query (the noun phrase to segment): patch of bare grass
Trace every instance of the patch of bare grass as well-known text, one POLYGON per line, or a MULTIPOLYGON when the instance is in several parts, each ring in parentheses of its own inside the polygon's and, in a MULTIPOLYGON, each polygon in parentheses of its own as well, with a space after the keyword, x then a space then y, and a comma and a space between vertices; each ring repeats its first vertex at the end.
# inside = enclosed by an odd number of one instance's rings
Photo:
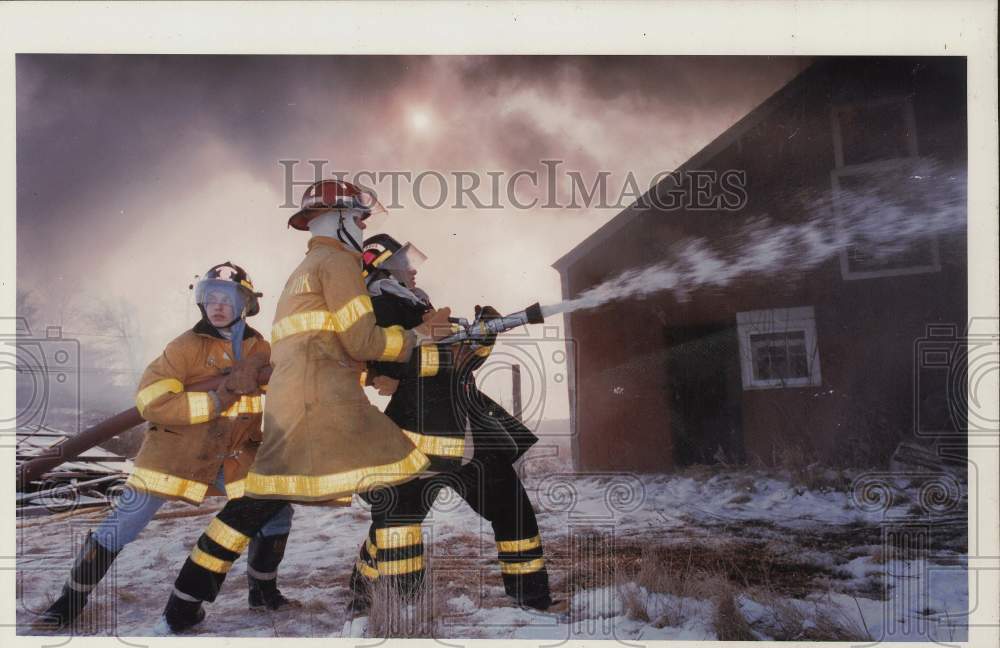
POLYGON ((803 443, 785 443, 774 449, 773 463, 783 471, 791 483, 799 488, 820 492, 837 491, 847 491, 851 484, 851 478, 847 471, 841 468, 832 467, 822 460, 815 449, 803 443))
POLYGON ((661 548, 645 547, 640 554, 633 582, 618 587, 625 614, 632 619, 650 623, 655 627, 681 627, 695 612, 696 601, 710 600, 717 591, 728 581, 721 571, 705 567, 694 561, 692 552, 686 561, 677 561, 675 555, 661 548))
POLYGON ((858 623, 842 609, 825 598, 812 598, 806 601, 801 600, 795 601, 783 597, 771 590, 757 588, 747 592, 747 596, 765 609, 765 613, 750 623, 751 628, 778 641, 829 641, 856 642, 873 641, 867 629, 858 623))
POLYGON ((736 600, 737 591, 727 580, 715 596, 715 611, 712 621, 713 628, 719 640, 724 641, 752 641, 760 638, 753 632, 749 623, 743 614, 736 600))
POLYGON ((447 614, 445 596, 436 602, 432 592, 430 573, 428 573, 422 585, 412 594, 402 592, 390 579, 380 578, 371 585, 370 592, 371 605, 369 615, 368 635, 373 637, 388 638, 428 638, 435 637, 438 626, 438 619, 447 614))

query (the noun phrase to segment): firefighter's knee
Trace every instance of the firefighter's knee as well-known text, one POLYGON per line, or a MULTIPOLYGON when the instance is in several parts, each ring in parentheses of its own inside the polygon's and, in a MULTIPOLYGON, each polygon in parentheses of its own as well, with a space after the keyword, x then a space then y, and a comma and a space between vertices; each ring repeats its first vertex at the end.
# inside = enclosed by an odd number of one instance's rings
POLYGON ((184 594, 202 601, 214 601, 221 585, 234 562, 246 548, 249 543, 250 538, 229 527, 215 518, 205 533, 200 536, 184 565, 175 583, 175 588, 184 594))
POLYGON ((290 532, 294 510, 291 504, 287 504, 268 520, 260 530, 259 535, 266 537, 275 536, 286 535, 290 532))

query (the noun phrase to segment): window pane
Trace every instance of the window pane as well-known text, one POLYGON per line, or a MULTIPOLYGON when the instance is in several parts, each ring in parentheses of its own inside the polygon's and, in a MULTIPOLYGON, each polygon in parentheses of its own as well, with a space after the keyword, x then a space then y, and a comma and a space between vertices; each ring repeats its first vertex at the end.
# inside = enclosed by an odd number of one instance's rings
POLYGON ((808 378, 809 374, 804 331, 790 331, 781 333, 750 334, 754 377, 758 380, 782 380, 796 378, 808 378))
POLYGON ((936 267, 935 241, 932 235, 926 236, 903 235, 891 223, 900 220, 900 215, 905 214, 916 222, 923 221, 935 222, 942 217, 934 206, 936 192, 943 183, 934 181, 937 171, 918 162, 902 163, 874 172, 838 174, 837 181, 839 188, 836 197, 837 214, 845 231, 851 233, 851 243, 846 248, 847 271, 853 273, 914 269, 932 269, 936 267), (880 210, 889 221, 880 226, 873 210, 880 210))

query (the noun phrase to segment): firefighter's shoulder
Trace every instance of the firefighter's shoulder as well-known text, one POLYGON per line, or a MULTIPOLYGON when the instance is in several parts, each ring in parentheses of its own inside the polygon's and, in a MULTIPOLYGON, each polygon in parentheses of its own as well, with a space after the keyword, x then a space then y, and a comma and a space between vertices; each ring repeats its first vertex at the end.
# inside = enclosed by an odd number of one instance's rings
POLYGON ((198 332, 193 329, 188 329, 167 343, 162 356, 179 369, 190 362, 195 362, 205 349, 206 345, 211 345, 216 339, 198 332))
POLYGON ((315 255, 315 262, 321 273, 330 276, 348 275, 352 276, 357 275, 360 279, 361 265, 359 256, 340 247, 328 246, 324 245, 313 248, 322 251, 315 255))

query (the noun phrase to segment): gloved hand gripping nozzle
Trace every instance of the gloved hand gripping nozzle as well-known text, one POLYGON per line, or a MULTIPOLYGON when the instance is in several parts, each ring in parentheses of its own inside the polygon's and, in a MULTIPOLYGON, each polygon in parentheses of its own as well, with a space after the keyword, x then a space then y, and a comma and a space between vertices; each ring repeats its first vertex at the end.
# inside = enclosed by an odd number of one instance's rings
POLYGON ((453 323, 459 325, 460 330, 452 335, 439 341, 439 343, 446 344, 468 341, 479 342, 523 325, 542 323, 544 318, 540 304, 536 303, 523 310, 499 318, 489 319, 478 318, 470 324, 467 320, 459 318, 449 318, 453 323))

